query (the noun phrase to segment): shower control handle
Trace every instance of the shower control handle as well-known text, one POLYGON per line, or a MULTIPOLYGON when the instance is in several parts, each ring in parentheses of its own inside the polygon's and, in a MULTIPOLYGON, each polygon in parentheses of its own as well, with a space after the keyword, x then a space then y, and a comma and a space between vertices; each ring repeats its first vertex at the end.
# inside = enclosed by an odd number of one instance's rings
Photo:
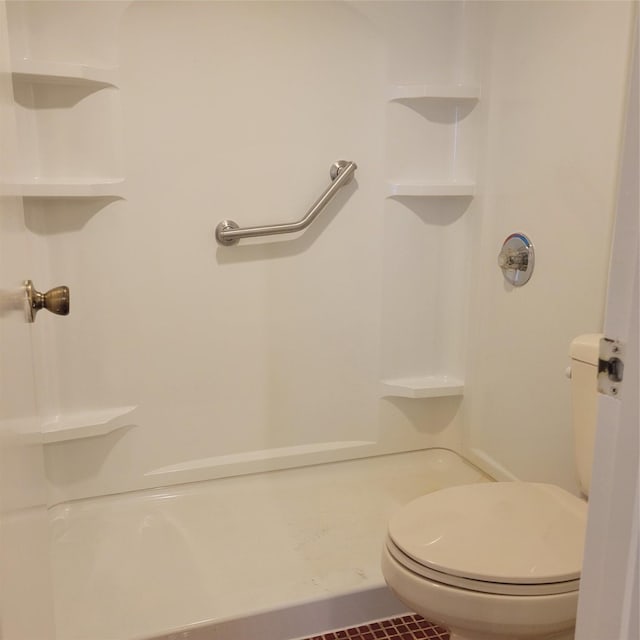
POLYGON ((529 253, 527 249, 523 248, 518 250, 509 250, 503 249, 498 257, 498 264, 503 269, 516 269, 520 271, 526 271, 528 264, 529 253))
POLYGON ((68 315, 70 310, 70 294, 68 286, 58 286, 44 293, 42 293, 36 290, 31 280, 27 280, 24 284, 27 307, 26 309, 27 321, 31 323, 35 321, 35 318, 38 311, 43 308, 57 315, 68 315))

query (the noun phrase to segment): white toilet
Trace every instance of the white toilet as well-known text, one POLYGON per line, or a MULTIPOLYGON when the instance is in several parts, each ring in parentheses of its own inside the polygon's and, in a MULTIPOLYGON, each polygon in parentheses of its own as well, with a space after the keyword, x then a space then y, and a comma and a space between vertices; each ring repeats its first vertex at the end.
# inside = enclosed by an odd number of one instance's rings
MULTIPOLYGON (((382 559, 382 571, 389 587, 411 610, 448 629, 452 640, 573 639, 574 633, 587 513, 585 501, 554 485, 520 482, 496 482, 452 487, 423 496, 403 507, 390 521, 382 559)), ((575 339, 571 344, 573 416, 576 454, 582 491, 588 496, 596 419, 598 345, 601 334, 588 334, 575 339)))

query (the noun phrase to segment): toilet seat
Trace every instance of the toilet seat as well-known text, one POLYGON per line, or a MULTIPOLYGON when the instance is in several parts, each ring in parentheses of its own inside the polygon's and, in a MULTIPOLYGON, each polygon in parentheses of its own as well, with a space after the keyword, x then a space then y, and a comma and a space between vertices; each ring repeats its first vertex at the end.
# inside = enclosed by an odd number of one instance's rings
POLYGON ((553 583, 529 584, 515 584, 484 581, 460 577, 434 570, 416 562, 400 550, 388 536, 385 544, 391 556, 405 568, 431 581, 454 587, 482 593, 501 595, 520 595, 527 596, 562 594, 579 590, 580 579, 553 583))
POLYGON ((545 595, 571 592, 578 589, 582 560, 587 507, 585 502, 554 485, 517 482, 500 482, 453 487, 422 496, 404 507, 390 520, 387 547, 393 558, 412 572, 434 581, 456 587, 487 593, 515 595, 545 595))

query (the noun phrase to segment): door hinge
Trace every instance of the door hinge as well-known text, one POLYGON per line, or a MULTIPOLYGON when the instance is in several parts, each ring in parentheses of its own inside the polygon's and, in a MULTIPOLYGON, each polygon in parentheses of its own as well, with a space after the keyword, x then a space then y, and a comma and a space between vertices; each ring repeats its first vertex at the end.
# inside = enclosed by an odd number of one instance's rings
POLYGON ((625 345, 620 341, 605 337, 600 340, 599 350, 598 371, 598 391, 603 394, 613 397, 619 397, 622 387, 624 368, 625 345))

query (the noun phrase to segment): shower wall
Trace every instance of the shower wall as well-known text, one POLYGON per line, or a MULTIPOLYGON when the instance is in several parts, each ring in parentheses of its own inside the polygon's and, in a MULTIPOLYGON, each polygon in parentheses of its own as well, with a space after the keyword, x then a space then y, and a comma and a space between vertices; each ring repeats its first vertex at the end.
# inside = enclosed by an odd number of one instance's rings
POLYGON ((575 489, 565 365, 569 338, 601 326, 631 7, 626 3, 334 2, 53 2, 10 3, 10 33, 20 133, 28 152, 16 188, 25 198, 25 218, 38 249, 37 275, 43 287, 68 283, 73 295, 69 318, 41 317, 33 328, 51 502, 181 482, 429 447, 461 450, 497 475, 550 480, 575 489), (248 226, 298 220, 329 182, 329 165, 340 158, 357 162, 356 176, 304 234, 243 241, 236 247, 218 247, 212 231, 223 218, 248 226), (533 281, 520 291, 506 289, 495 261, 502 239, 515 230, 531 234, 539 255, 533 281))
POLYGON ((604 307, 634 7, 631 3, 587 2, 503 2, 488 5, 483 81, 486 138, 479 167, 479 209, 474 236, 477 250, 472 283, 464 454, 498 478, 552 482, 578 493, 573 446, 569 381, 566 376, 570 341, 577 335, 602 331, 604 307), (535 244, 536 264, 531 281, 521 288, 511 288, 503 279, 495 261, 503 240, 515 231, 527 233, 535 244))
POLYGON ((21 148, 17 133, 16 116, 11 84, 6 5, 0 0, 0 137, 2 150, 0 157, 0 537, 0 572, 2 579, 0 590, 0 634, 4 640, 21 640, 25 638, 52 640, 54 636, 54 617, 49 546, 49 515, 47 511, 47 479, 45 475, 43 447, 32 439, 30 432, 39 424, 32 364, 30 332, 25 320, 23 281, 29 276, 32 263, 32 246, 25 228, 22 200, 15 194, 5 192, 4 188, 15 179, 21 148))
POLYGON ((69 318, 41 317, 35 329, 42 374, 39 384, 51 502, 144 487, 434 446, 461 449, 466 309, 476 153, 474 64, 467 64, 465 8, 461 3, 227 2, 31 3, 12 6, 12 46, 22 135, 32 148, 22 179, 27 224, 39 245, 43 286, 70 285, 73 306, 69 318), (236 247, 218 247, 212 231, 227 217, 245 226, 297 220, 329 183, 329 165, 342 158, 359 164, 354 182, 342 190, 311 228, 297 236, 244 241, 236 247))

